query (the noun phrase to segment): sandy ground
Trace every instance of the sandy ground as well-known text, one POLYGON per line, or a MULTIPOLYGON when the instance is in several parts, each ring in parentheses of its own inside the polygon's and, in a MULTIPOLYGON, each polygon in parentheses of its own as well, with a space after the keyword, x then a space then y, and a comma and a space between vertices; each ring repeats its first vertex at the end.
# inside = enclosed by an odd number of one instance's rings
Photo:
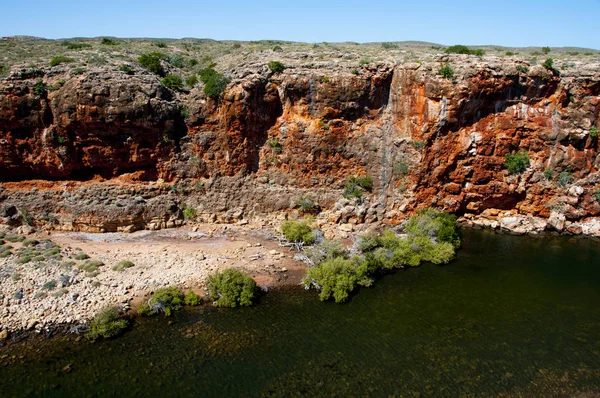
MULTIPOLYGON (((275 233, 252 225, 217 225, 211 224, 156 231, 139 231, 131 234, 119 233, 94 234, 88 233, 56 233, 51 235, 33 234, 27 238, 50 239, 60 246, 63 262, 55 261, 19 263, 17 254, 0 260, 0 330, 12 331, 36 328, 40 330, 56 324, 85 322, 108 304, 117 304, 127 310, 137 301, 158 287, 176 285, 185 291, 193 290, 200 294, 204 293, 204 281, 208 275, 222 269, 233 267, 243 269, 253 276, 259 285, 268 288, 283 284, 299 284, 305 268, 303 263, 293 260, 294 252, 280 245, 275 233), (78 252, 86 253, 92 259, 101 260, 104 264, 95 277, 79 270, 77 266, 84 262, 73 259, 78 252), (120 260, 130 260, 135 265, 121 272, 112 269, 120 260), (56 287, 49 289, 43 285, 50 281, 56 281, 56 287), (64 266, 65 261, 74 261, 75 265, 69 268, 64 266)), ((22 243, 11 243, 15 251, 22 243)))

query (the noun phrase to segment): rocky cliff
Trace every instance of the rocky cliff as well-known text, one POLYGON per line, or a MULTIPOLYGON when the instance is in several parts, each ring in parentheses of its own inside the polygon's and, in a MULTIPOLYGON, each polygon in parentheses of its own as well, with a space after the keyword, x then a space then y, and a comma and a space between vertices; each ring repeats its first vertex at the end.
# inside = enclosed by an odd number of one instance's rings
POLYGON ((136 65, 131 75, 112 65, 89 67, 83 72, 67 65, 40 68, 14 67, 0 84, 0 201, 4 222, 14 225, 24 222, 47 228, 100 231, 151 229, 181 225, 185 208, 191 216, 207 222, 235 222, 257 217, 268 221, 298 212, 296 199, 308 196, 318 205, 317 221, 332 237, 371 223, 397 223, 419 208, 431 206, 459 214, 465 223, 526 233, 553 230, 577 234, 600 234, 598 137, 600 105, 600 64, 596 59, 576 60, 557 71, 514 57, 433 54, 417 62, 408 58, 394 62, 320 63, 294 56, 283 73, 272 73, 262 61, 238 63, 226 71, 233 79, 219 99, 206 97, 199 83, 189 90, 172 91, 161 84, 159 77, 136 65), (349 176, 370 176, 375 186, 362 200, 342 199, 342 189, 349 176), (526 151, 531 162, 524 172, 511 174, 504 165, 506 155, 526 151), (447 63, 453 70, 453 78, 443 77, 438 71, 447 63))

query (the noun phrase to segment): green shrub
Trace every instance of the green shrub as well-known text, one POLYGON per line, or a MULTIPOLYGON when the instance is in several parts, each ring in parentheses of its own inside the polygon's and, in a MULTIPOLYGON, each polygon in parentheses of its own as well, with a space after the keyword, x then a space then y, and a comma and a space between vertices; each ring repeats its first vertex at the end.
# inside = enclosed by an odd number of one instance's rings
POLYGON ((571 184, 574 180, 574 179, 571 173, 567 171, 565 171, 560 173, 557 180, 559 185, 564 188, 571 184))
POLYGON ((549 169, 545 169, 543 173, 543 177, 547 180, 549 181, 550 180, 553 178, 553 171, 549 169))
POLYGON ((161 48, 166 48, 167 46, 167 44, 161 41, 159 41, 152 44, 155 46, 161 48))
POLYGON ((275 52, 283 52, 283 48, 281 46, 277 45, 275 46, 274 46, 272 50, 275 52))
POLYGON ((395 176, 405 176, 409 174, 409 167, 407 163, 403 161, 402 161, 395 163, 392 169, 392 171, 395 176))
POLYGON ((447 48, 445 51, 448 54, 454 53, 455 54, 462 54, 473 55, 482 56, 486 53, 483 50, 479 49, 472 50, 466 46, 462 45, 455 45, 447 48))
POLYGON ((281 143, 275 138, 276 139, 271 139, 267 140, 268 145, 272 148, 274 153, 276 154, 280 154, 283 151, 281 143))
POLYGON ((193 87, 198 83, 198 79, 196 75, 193 75, 186 78, 186 85, 191 88, 192 87, 193 87))
POLYGON ((74 43, 66 41, 65 41, 60 44, 64 46, 68 49, 73 50, 77 50, 87 48, 92 48, 92 45, 87 43, 74 43))
POLYGON ((33 258, 29 255, 23 255, 25 256, 21 256, 18 261, 19 264, 24 264, 29 263, 32 259, 33 258))
POLYGON ((511 51, 508 51, 504 54, 507 56, 513 56, 517 54, 511 51))
POLYGON ((141 315, 154 315, 164 311, 166 316, 170 316, 172 312, 181 309, 184 302, 184 297, 178 288, 172 286, 159 289, 153 294, 149 300, 138 308, 138 312, 141 315))
POLYGON ((359 63, 361 66, 366 65, 372 62, 372 61, 369 57, 365 57, 361 59, 359 63))
POLYGON ((317 205, 315 203, 310 197, 306 196, 302 196, 296 200, 295 204, 299 207, 301 211, 306 212, 313 212, 317 209, 317 205))
POLYGON ((9 68, 5 65, 1 63, 0 64, 0 75, 4 75, 8 73, 9 68))
POLYGON ((179 55, 172 55, 167 57, 167 61, 169 64, 178 68, 184 68, 185 64, 185 60, 183 56, 179 55))
POLYGON ((187 220, 193 220, 197 217, 197 213, 195 208, 191 207, 186 207, 183 211, 184 218, 187 220))
POLYGON ((506 154, 505 157, 504 167, 509 170, 510 174, 517 174, 522 172, 526 170, 530 165, 530 161, 528 153, 524 151, 521 151, 515 154, 506 154))
POLYGON ((350 259, 345 259, 341 257, 323 261, 319 266, 308 268, 307 273, 302 282, 306 288, 315 288, 320 291, 319 296, 320 300, 324 301, 333 298, 338 303, 346 301, 351 293, 358 285, 365 286, 370 286, 372 281, 367 274, 367 268, 365 263, 360 263, 356 258, 350 259))
POLYGON ((286 68, 283 63, 282 63, 279 61, 270 61, 268 64, 268 68, 274 73, 279 73, 283 72, 286 68))
POLYGON ((134 73, 134 69, 129 65, 125 64, 120 66, 119 70, 127 74, 128 75, 133 75, 134 73))
POLYGON ((420 210, 417 214, 411 217, 406 225, 405 230, 410 236, 424 236, 437 241, 450 243, 456 247, 460 247, 460 237, 458 231, 458 225, 456 220, 456 216, 446 213, 440 212, 429 208, 420 210))
POLYGON ((550 71, 554 70, 553 63, 553 59, 551 58, 547 58, 542 64, 543 67, 550 71))
POLYGON ((36 83, 33 88, 33 93, 39 97, 44 98, 47 94, 47 87, 46 85, 41 78, 36 81, 36 83))
POLYGON ((520 73, 528 73, 529 69, 524 65, 516 65, 516 70, 520 73))
POLYGON ((454 72, 450 64, 448 63, 444 63, 440 69, 439 68, 438 74, 445 78, 450 80, 454 78, 454 72))
POLYGON ((597 202, 600 202, 600 189, 598 190, 596 190, 594 196, 595 194, 595 198, 597 202))
POLYGON ((250 306, 254 300, 257 289, 256 283, 253 278, 238 270, 234 269, 227 269, 222 272, 218 272, 208 277, 208 284, 209 296, 215 306, 225 307, 250 306))
POLYGON ((359 73, 358 69, 352 69, 351 72, 353 75, 359 75, 359 73))
POLYGON ((281 226, 281 230, 287 240, 291 242, 300 243, 307 245, 314 243, 315 237, 311 225, 306 221, 295 221, 285 220, 281 226))
POLYGON ((34 246, 40 243, 39 242, 39 241, 35 239, 25 239, 24 241, 23 239, 22 245, 26 247, 30 246, 34 246))
POLYGON ((420 151, 421 150, 425 147, 425 142, 422 140, 413 140, 412 139, 411 144, 415 149, 420 151))
POLYGON ((398 47, 399 46, 393 43, 387 42, 383 42, 382 45, 383 48, 386 49, 397 49, 398 47))
POLYGON ((112 269, 115 271, 122 272, 128 268, 130 268, 134 266, 134 263, 128 260, 120 260, 112 269))
POLYGON ((200 73, 200 79, 205 85, 204 89, 204 93, 209 97, 215 99, 220 97, 222 93, 230 82, 231 79, 209 67, 204 69, 200 73))
POLYGON ((57 284, 55 280, 51 280, 43 284, 42 289, 43 290, 53 290, 56 286, 57 284))
POLYGON ((343 197, 347 199, 360 198, 363 196, 364 191, 371 191, 373 186, 373 181, 371 177, 363 176, 356 177, 351 175, 348 179, 344 187, 343 197))
POLYGON ((589 131, 589 136, 594 138, 599 136, 599 129, 594 126, 592 126, 589 131))
POLYGON ((197 306, 201 304, 202 300, 201 296, 193 292, 194 291, 190 291, 184 295, 184 304, 188 306, 197 306))
POLYGON ((113 306, 105 308, 90 321, 89 330, 86 335, 87 339, 94 340, 101 338, 108 339, 119 335, 128 327, 128 321, 122 318, 119 309, 113 306))
POLYGON ((103 45, 107 45, 112 46, 117 45, 117 42, 114 40, 110 38, 104 37, 106 38, 102 38, 101 43, 103 45))
POLYGON ((56 56, 52 58, 50 62, 50 66, 54 67, 63 63, 69 63, 74 62, 74 59, 63 56, 56 56))
POLYGON ((77 253, 74 257, 75 260, 85 260, 90 258, 89 255, 88 255, 85 253, 79 252, 81 253, 77 253))
POLYGON ((542 47, 542 52, 545 54, 547 54, 551 52, 551 49, 548 47, 542 47))
POLYGON ((172 90, 182 91, 183 87, 183 81, 181 77, 177 75, 171 74, 161 79, 161 83, 166 87, 172 90))
POLYGON ((139 56, 138 61, 141 65, 153 73, 158 75, 163 76, 165 72, 163 67, 160 61, 165 58, 164 54, 157 52, 153 52, 151 53, 144 53, 139 56))
POLYGON ((97 260, 87 260, 78 266, 79 269, 88 273, 93 273, 97 271, 99 267, 104 265, 103 261, 97 260))
POLYGON ((304 253, 313 265, 318 265, 324 261, 340 257, 346 258, 347 254, 343 247, 341 242, 336 240, 324 240, 319 243, 304 250, 304 253))

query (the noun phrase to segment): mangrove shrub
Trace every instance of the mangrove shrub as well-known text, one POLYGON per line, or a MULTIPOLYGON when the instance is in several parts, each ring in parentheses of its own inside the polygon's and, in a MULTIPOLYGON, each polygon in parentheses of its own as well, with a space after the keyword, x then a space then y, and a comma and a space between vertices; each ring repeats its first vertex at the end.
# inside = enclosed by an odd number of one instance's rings
POLYGON ((246 274, 236 269, 227 269, 212 275, 208 279, 208 284, 209 296, 215 306, 223 307, 251 306, 258 288, 253 278, 246 274))

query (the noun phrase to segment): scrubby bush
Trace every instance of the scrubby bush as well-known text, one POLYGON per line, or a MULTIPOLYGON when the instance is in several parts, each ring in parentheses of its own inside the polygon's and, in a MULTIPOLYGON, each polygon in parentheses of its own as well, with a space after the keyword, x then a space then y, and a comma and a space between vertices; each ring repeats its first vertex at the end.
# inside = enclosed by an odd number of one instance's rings
POLYGON ((36 81, 36 82, 33 88, 33 93, 39 97, 42 98, 46 96, 47 94, 47 87, 46 85, 41 78, 36 81))
POLYGON ((184 295, 184 304, 188 306, 197 306, 201 304, 202 300, 201 296, 193 292, 194 291, 190 291, 184 295))
POLYGON ((119 44, 113 39, 109 38, 105 37, 106 38, 102 38, 101 43, 102 45, 106 45, 113 46, 119 44))
POLYGON ((79 252, 81 253, 77 253, 74 257, 75 260, 85 260, 90 258, 89 255, 88 255, 85 253, 79 252))
POLYGON ((144 53, 139 56, 138 61, 141 65, 153 73, 158 75, 163 76, 165 72, 163 67, 160 61, 165 58, 164 54, 157 52, 153 52, 151 53, 144 53))
POLYGON ((258 289, 256 283, 252 277, 236 269, 227 269, 222 272, 218 272, 208 277, 208 284, 209 296, 215 306, 224 307, 251 306, 258 289))
POLYGON ((373 185, 373 181, 371 177, 363 176, 355 177, 357 176, 352 176, 348 178, 348 179, 344 187, 344 191, 343 195, 346 199, 361 198, 363 195, 364 191, 371 191, 373 185))
POLYGON ((274 73, 279 73, 283 72, 286 68, 283 63, 282 63, 279 61, 270 61, 268 64, 268 68, 274 73))
POLYGON ((126 270, 128 268, 130 268, 134 266, 134 263, 128 260, 120 260, 112 269, 115 271, 122 272, 126 270))
POLYGON ((183 211, 184 218, 187 220, 193 220, 197 217, 197 213, 195 208, 191 207, 186 207, 183 211))
POLYGON ((108 339, 117 336, 122 333, 124 329, 126 329, 128 325, 128 321, 122 318, 119 310, 116 306, 111 306, 106 308, 99 313, 90 321, 89 330, 86 335, 87 339, 94 340, 101 338, 108 339))
POLYGON ((319 243, 306 249, 304 253, 313 265, 318 265, 324 261, 333 259, 338 257, 342 257, 346 258, 347 254, 343 247, 342 242, 335 240, 324 240, 319 243))
POLYGON ((384 49, 394 49, 398 48, 398 45, 393 43, 388 42, 384 42, 381 44, 384 49))
POLYGON ((87 48, 92 48, 92 45, 87 43, 76 43, 65 41, 60 44, 64 46, 68 49, 73 50, 77 50, 87 48))
POLYGON ((102 261, 98 260, 87 260, 78 266, 79 269, 88 273, 93 273, 97 271, 99 267, 103 266, 104 264, 102 261))
POLYGON ((594 195, 597 202, 600 202, 600 189, 598 190, 596 190, 594 195))
POLYGON ((35 239, 25 239, 24 241, 23 239, 22 245, 25 247, 31 246, 35 246, 35 245, 39 244, 39 241, 35 239))
POLYGON ((589 132, 589 136, 594 138, 599 136, 599 129, 594 126, 590 128, 589 132))
POLYGON ((55 66, 59 65, 63 63, 69 63, 74 62, 74 59, 63 56, 56 56, 52 58, 50 62, 50 66, 55 66))
POLYGON ((350 294, 358 285, 365 286, 370 286, 372 281, 367 274, 367 269, 365 264, 359 262, 356 258, 350 259, 345 259, 341 257, 323 261, 319 266, 308 268, 307 273, 302 282, 307 289, 313 287, 319 290, 319 298, 324 301, 333 297, 335 301, 339 303, 347 300, 350 294))
POLYGON ((511 174, 517 174, 522 172, 526 170, 530 165, 530 161, 528 153, 524 151, 521 151, 515 154, 506 154, 505 159, 504 166, 508 169, 511 174))
POLYGON ((564 171, 559 174, 557 181, 560 186, 564 188, 571 184, 574 180, 574 179, 571 173, 567 171, 564 171))
POLYGON ((453 79, 454 77, 454 72, 450 64, 448 63, 444 63, 441 67, 438 72, 438 74, 447 79, 453 79))
POLYGON ((301 196, 303 197, 298 198, 295 203, 300 209, 302 211, 306 213, 310 213, 314 212, 319 208, 316 204, 310 197, 306 196, 301 196))
POLYGON ((485 53, 485 51, 481 49, 475 49, 473 50, 466 46, 462 45, 455 45, 447 48, 445 51, 448 54, 454 53, 455 54, 463 54, 472 55, 483 56, 485 53))
POLYGON ((345 301, 357 286, 370 286, 374 275, 396 268, 418 266, 424 261, 440 264, 449 262, 455 256, 455 248, 459 247, 460 241, 455 216, 429 209, 424 209, 410 219, 405 228, 408 237, 401 237, 391 230, 386 230, 381 234, 369 233, 358 237, 354 250, 361 253, 349 259, 347 253, 339 243, 322 243, 307 251, 306 254, 313 264, 308 270, 303 282, 306 288, 314 288, 321 291, 319 296, 323 301, 333 297, 336 302, 345 301))
POLYGON ((119 70, 127 74, 128 75, 133 75, 134 73, 134 69, 129 65, 125 64, 120 66, 119 70))
POLYGON ((222 93, 225 89, 231 80, 231 79, 216 71, 211 67, 203 69, 200 73, 200 79, 205 85, 204 92, 207 96, 215 99, 220 97, 222 93))
POLYGON ((545 54, 547 54, 551 52, 551 51, 550 47, 542 47, 542 52, 545 54))
POLYGON ((184 68, 185 64, 185 60, 183 56, 179 55, 172 55, 167 57, 167 61, 169 64, 178 68, 184 68))
POLYGON ((548 181, 552 179, 553 177, 553 171, 550 169, 545 169, 543 172, 543 177, 548 181))
POLYGON ((272 149, 275 154, 280 154, 283 150, 282 146, 278 139, 274 138, 276 139, 269 139, 267 142, 268 144, 272 149))
POLYGON ((155 46, 161 48, 166 48, 167 46, 167 44, 161 41, 159 41, 152 44, 155 46))
POLYGON ((195 86, 198 82, 198 79, 196 75, 192 75, 186 78, 186 85, 191 88, 195 86))
POLYGON ((315 236, 312 228, 308 221, 305 220, 301 221, 297 221, 285 220, 281 226, 281 230, 287 240, 291 242, 300 243, 307 245, 313 244, 315 240, 315 236))
POLYGON ((181 309, 184 302, 184 296, 177 287, 172 286, 163 288, 157 290, 146 303, 142 303, 138 308, 138 314, 147 316, 154 315, 164 311, 165 316, 170 316, 172 312, 181 309))
POLYGON ((407 163, 403 161, 401 161, 394 164, 392 171, 395 176, 405 176, 409 174, 409 167, 407 163))
POLYGON ((183 81, 181 77, 177 75, 171 74, 161 79, 161 83, 166 87, 172 90, 176 90, 179 91, 183 90, 183 81))
POLYGON ((542 64, 542 66, 548 70, 552 71, 554 70, 553 63, 553 59, 551 58, 547 58, 542 64))

